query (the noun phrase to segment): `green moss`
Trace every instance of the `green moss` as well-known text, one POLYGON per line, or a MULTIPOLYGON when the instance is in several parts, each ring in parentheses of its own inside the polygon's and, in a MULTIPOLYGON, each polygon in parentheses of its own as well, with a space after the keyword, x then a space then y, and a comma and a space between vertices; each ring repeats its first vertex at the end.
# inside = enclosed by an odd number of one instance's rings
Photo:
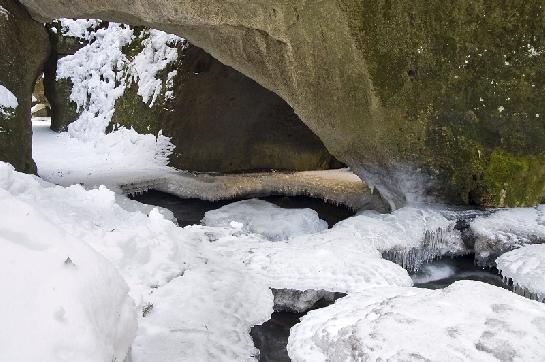
POLYGON ((400 160, 414 162, 428 170, 436 179, 441 188, 439 194, 446 195, 449 201, 491 205, 526 205, 535 203, 543 190, 540 182, 529 175, 541 172, 545 150, 545 127, 543 101, 545 90, 545 28, 543 24, 545 9, 542 2, 537 0, 500 2, 483 0, 446 2, 438 0, 422 1, 363 0, 350 8, 351 0, 338 0, 359 16, 359 23, 350 24, 358 45, 365 56, 374 91, 381 103, 384 121, 381 126, 383 138, 377 146, 391 150, 400 160), (511 163, 502 158, 501 164, 514 167, 513 160, 529 162, 524 172, 512 167, 513 179, 498 176, 498 155, 512 155, 511 163), (504 188, 497 185, 504 180, 509 184, 506 197, 501 198, 498 193, 504 188))
POLYGON ((483 181, 488 191, 488 193, 483 201, 484 204, 503 206, 517 206, 532 205, 540 202, 545 194, 545 156, 519 156, 511 154, 501 150, 495 150, 491 155, 487 167, 484 171, 483 181))

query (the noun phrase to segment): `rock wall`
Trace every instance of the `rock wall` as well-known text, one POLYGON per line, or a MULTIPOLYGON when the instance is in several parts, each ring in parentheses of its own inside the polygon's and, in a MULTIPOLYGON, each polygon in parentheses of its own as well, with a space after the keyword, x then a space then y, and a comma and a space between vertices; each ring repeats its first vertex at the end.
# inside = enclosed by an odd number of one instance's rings
POLYGON ((0 142, 0 160, 11 163, 18 171, 31 173, 36 171, 36 166, 32 159, 32 138, 31 117, 32 93, 37 78, 40 73, 48 55, 49 45, 46 32, 43 26, 31 18, 24 7, 12 0, 0 0, 0 142))
POLYGON ((543 103, 541 96, 544 90, 543 69, 545 55, 544 8, 541 0, 515 1, 509 3, 480 0, 445 3, 439 0, 425 2, 377 0, 253 0, 212 1, 208 0, 129 0, 103 1, 21 0, 39 19, 86 16, 116 20, 158 28, 182 35, 221 61, 248 76, 285 99, 313 132, 317 134, 331 153, 348 164, 367 180, 378 185, 395 206, 402 204, 407 193, 405 187, 424 184, 420 182, 408 185, 406 179, 421 169, 426 185, 424 192, 434 191, 440 196, 451 201, 492 206, 517 206, 539 202, 545 194, 543 103))

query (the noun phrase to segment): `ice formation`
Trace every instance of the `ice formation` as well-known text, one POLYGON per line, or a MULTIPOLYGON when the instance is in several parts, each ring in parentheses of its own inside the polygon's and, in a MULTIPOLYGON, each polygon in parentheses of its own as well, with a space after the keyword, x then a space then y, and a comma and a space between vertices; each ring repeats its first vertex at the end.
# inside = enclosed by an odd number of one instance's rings
POLYGON ((511 279, 513 283, 515 291, 534 299, 545 301, 545 244, 537 244, 535 245, 527 245, 515 250, 505 253, 496 260, 497 267, 505 279, 511 279))
POLYGON ((452 276, 456 273, 456 269, 453 266, 443 262, 444 261, 436 261, 425 265, 416 273, 410 276, 415 284, 419 284, 426 283, 447 278, 452 276))
POLYGON ((344 296, 344 294, 331 292, 323 290, 307 290, 303 291, 291 289, 273 289, 274 303, 274 307, 275 311, 287 311, 295 313, 303 313, 314 307, 318 302, 331 303, 340 296, 344 296))
POLYGON ((2 85, 0 83, 0 115, 7 115, 18 107, 18 101, 16 96, 8 89, 2 85))
POLYGON ((202 223, 208 226, 230 226, 232 222, 240 223, 244 232, 256 233, 261 235, 272 241, 285 240, 291 237, 312 233, 320 232, 328 228, 327 223, 319 218, 318 213, 311 209, 284 209, 271 203, 257 199, 251 199, 232 203, 215 210, 207 211, 202 223))
POLYGON ((479 282, 461 281, 441 290, 430 290, 414 288, 377 288, 349 295, 328 307, 310 312, 291 330, 288 346, 289 357, 294 361, 376 361, 381 360, 476 361, 529 361, 545 359, 545 305, 524 298, 503 289, 479 282))
POLYGON ((382 214, 372 211, 363 211, 356 216, 345 220, 337 224, 333 229, 344 230, 347 235, 351 235, 363 244, 371 245, 383 254, 385 258, 393 261, 412 271, 417 270, 425 262, 443 256, 450 256, 468 253, 459 231, 455 229, 456 222, 444 216, 440 209, 434 209, 432 205, 425 207, 406 207, 396 210, 389 214, 382 214))
POLYGON ((0 361, 123 361, 136 333, 136 315, 133 301, 128 295, 128 287, 115 268, 102 256, 74 235, 66 232, 55 217, 35 203, 36 199, 32 189, 38 190, 48 186, 29 176, 19 177, 10 166, 0 163, 0 204, 4 211, 0 220, 0 242, 2 249, 0 256, 0 280, 5 292, 0 300, 0 309, 2 313, 2 327, 0 331, 0 361))
POLYGON ((478 218, 471 223, 471 228, 476 238, 475 247, 475 256, 478 263, 485 265, 493 265, 496 258, 506 252, 528 244, 545 242, 545 205, 540 205, 534 208, 516 208, 501 210, 495 212, 488 216, 478 218))

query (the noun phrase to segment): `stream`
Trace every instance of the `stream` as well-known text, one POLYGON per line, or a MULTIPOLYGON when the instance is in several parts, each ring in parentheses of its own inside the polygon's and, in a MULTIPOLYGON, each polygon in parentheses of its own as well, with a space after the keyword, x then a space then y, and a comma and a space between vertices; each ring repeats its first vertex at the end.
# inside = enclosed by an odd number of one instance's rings
MULTIPOLYGON (((449 259, 437 260, 424 264, 418 273, 412 275, 414 286, 419 288, 436 289, 444 288, 459 280, 475 280, 502 287, 507 289, 496 269, 484 269, 475 265, 473 254, 449 259)), ((261 325, 254 326, 250 331, 255 345, 260 351, 259 362, 290 362, 286 348, 291 327, 298 323, 305 313, 280 312, 273 312, 270 320, 261 325)), ((234 199, 218 201, 208 201, 197 199, 183 199, 167 193, 156 191, 150 191, 131 197, 135 200, 147 204, 163 207, 172 211, 180 226, 199 224, 206 212, 243 199, 234 199)), ((321 219, 326 221, 330 228, 336 223, 354 215, 353 211, 345 207, 333 205, 314 198, 303 196, 284 196, 275 195, 258 198, 278 205, 283 208, 310 208, 316 211, 321 219)), ((311 309, 324 308, 332 302, 319 301, 311 309)))

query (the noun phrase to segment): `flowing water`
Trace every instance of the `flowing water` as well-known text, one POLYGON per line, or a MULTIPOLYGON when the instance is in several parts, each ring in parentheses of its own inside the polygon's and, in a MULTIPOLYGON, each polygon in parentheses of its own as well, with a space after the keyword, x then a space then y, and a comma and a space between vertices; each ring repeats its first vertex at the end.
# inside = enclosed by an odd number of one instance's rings
MULTIPOLYGON (((449 259, 437 260, 424 264, 418 273, 412 275, 415 287, 433 289, 438 289, 446 287, 458 280, 475 280, 502 287, 506 287, 496 269, 484 269, 475 265, 473 255, 468 255, 449 259)), ((300 319, 306 313, 274 312, 268 322, 251 328, 251 335, 256 346, 260 351, 259 362, 290 362, 286 348, 291 327, 298 323, 300 319)), ((172 211, 177 219, 180 226, 199 224, 207 211, 216 209, 242 199, 217 201, 213 202, 197 199, 184 199, 165 193, 157 191, 150 191, 132 197, 140 202, 166 208, 172 211)), ((321 200, 303 196, 270 196, 259 198, 285 208, 310 208, 316 211, 321 219, 325 220, 330 227, 342 220, 354 215, 355 213, 347 208, 326 203, 321 200)), ((312 309, 322 308, 332 303, 331 302, 319 301, 312 309)))

